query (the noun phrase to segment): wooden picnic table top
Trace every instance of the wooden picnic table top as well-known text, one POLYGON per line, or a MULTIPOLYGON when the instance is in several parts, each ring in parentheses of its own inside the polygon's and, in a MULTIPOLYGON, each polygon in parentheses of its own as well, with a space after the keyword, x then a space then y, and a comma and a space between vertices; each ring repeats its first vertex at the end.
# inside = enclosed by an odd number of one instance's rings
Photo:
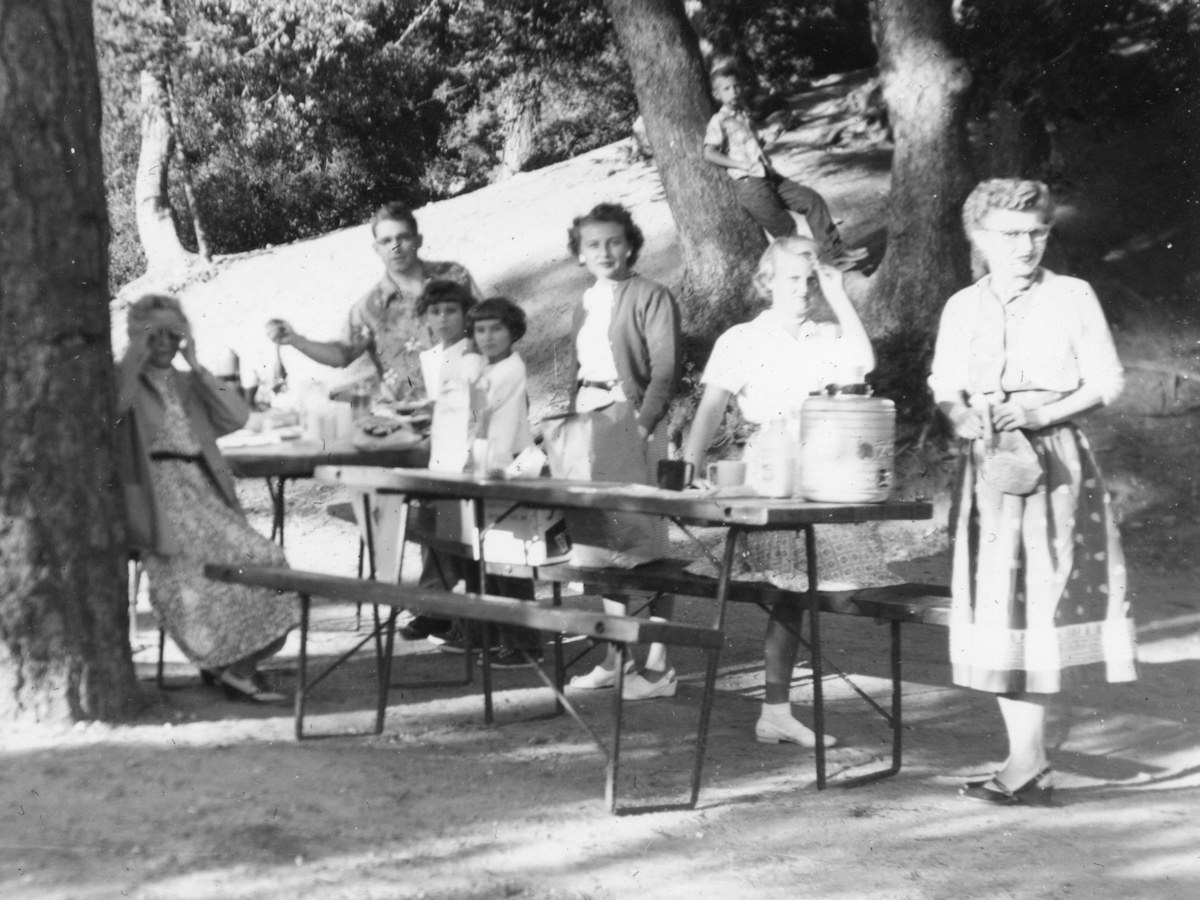
POLYGON ((243 478, 258 477, 311 478, 318 467, 330 465, 377 466, 410 466, 425 461, 428 453, 428 442, 420 441, 406 447, 382 449, 359 449, 348 439, 325 441, 299 439, 267 444, 221 448, 222 455, 235 477, 243 478))
POLYGON ((314 474, 318 480, 354 488, 426 498, 493 500, 546 508, 593 509, 663 515, 682 522, 704 526, 735 526, 769 530, 793 529, 808 525, 893 520, 919 520, 932 518, 932 505, 926 502, 889 500, 881 503, 820 503, 796 499, 772 499, 750 496, 730 496, 704 491, 671 491, 638 484, 582 481, 548 478, 508 479, 416 469, 334 464, 319 466, 314 474))

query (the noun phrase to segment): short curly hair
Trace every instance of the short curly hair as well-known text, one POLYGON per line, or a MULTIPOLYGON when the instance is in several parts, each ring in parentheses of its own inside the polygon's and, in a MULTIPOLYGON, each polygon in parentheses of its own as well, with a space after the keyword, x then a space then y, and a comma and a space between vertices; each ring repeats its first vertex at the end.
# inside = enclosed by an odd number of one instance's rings
POLYGON ((183 323, 190 323, 188 318, 179 299, 172 295, 156 293, 148 293, 129 304, 126 310, 126 328, 131 338, 135 331, 144 328, 153 313, 161 311, 169 311, 178 316, 183 323))
POLYGON ((583 226, 591 224, 610 223, 622 226, 631 249, 628 265, 633 267, 645 242, 643 231, 634 223, 631 213, 622 204, 608 203, 600 203, 586 214, 575 218, 568 232, 568 250, 574 258, 579 258, 581 247, 581 230, 583 226))
POLYGON ((1048 187, 1041 181, 1004 178, 981 181, 971 192, 964 203, 962 213, 963 228, 968 235, 979 229, 980 223, 989 211, 995 209, 1037 213, 1048 223, 1051 217, 1053 206, 1048 187))
POLYGON ((509 330, 514 344, 525 335, 527 328, 527 318, 524 310, 512 300, 503 296, 496 296, 485 299, 467 310, 468 327, 472 330, 479 321, 498 320, 509 330))
POLYGON ((418 317, 423 317, 431 305, 441 303, 452 302, 457 303, 465 314, 475 303, 474 298, 467 287, 457 282, 447 279, 434 279, 427 283, 418 297, 415 304, 415 312, 418 317))
POLYGON ((793 235, 777 239, 770 244, 761 256, 752 281, 753 286, 760 299, 771 302, 769 283, 774 277, 778 259, 785 254, 798 256, 802 254, 811 254, 815 265, 820 256, 820 246, 815 240, 797 235, 793 235))

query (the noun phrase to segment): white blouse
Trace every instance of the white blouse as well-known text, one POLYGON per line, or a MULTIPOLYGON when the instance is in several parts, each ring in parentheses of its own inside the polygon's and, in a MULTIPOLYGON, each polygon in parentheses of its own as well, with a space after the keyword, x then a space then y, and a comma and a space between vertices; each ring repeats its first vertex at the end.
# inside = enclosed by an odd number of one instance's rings
POLYGON ((1085 385, 1096 390, 1106 404, 1117 398, 1123 387, 1123 370, 1101 307, 1092 287, 1082 280, 1042 270, 1031 288, 1004 302, 991 290, 988 276, 951 297, 942 313, 929 383, 938 402, 963 399, 961 394, 1045 390, 1069 394, 1085 385))

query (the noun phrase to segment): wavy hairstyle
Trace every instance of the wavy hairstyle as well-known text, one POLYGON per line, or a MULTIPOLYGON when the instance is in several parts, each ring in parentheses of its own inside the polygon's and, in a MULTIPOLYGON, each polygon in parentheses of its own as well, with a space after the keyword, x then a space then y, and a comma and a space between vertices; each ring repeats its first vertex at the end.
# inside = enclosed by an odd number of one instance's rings
POLYGON ((568 250, 574 258, 578 259, 581 248, 581 230, 584 225, 604 223, 616 224, 622 226, 631 249, 628 261, 629 268, 634 265, 645 242, 643 231, 634 223, 631 213, 622 204, 608 203, 600 203, 586 214, 575 218, 568 232, 568 250))

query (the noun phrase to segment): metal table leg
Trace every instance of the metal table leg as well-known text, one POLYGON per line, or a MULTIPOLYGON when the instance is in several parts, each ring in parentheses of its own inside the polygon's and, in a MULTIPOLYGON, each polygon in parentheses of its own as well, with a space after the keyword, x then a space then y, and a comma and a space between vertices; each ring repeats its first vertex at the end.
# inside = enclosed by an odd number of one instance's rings
POLYGON ((818 791, 825 788, 826 776, 824 738, 825 732, 824 723, 822 654, 818 586, 818 563, 814 528, 811 524, 803 526, 805 538, 808 607, 813 677, 815 756, 818 791))
POLYGON ((269 476, 265 479, 272 504, 272 522, 271 539, 277 542, 280 546, 284 546, 285 494, 286 475, 275 478, 269 476))

